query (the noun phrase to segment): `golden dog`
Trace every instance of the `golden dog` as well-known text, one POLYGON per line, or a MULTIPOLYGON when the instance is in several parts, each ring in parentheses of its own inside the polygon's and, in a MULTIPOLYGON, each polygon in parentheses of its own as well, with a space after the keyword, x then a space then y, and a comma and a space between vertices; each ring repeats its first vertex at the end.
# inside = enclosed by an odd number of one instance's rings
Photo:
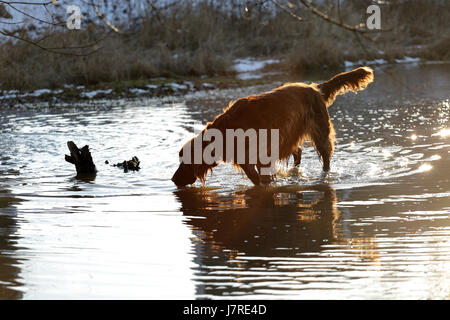
MULTIPOLYGON (((373 70, 368 67, 361 67, 349 72, 340 73, 329 80, 320 84, 288 83, 265 93, 244 97, 230 103, 226 109, 211 122, 207 123, 206 128, 198 135, 203 135, 210 129, 220 130, 225 138, 227 129, 257 130, 262 129, 272 130, 278 128, 278 160, 287 160, 293 153, 296 166, 300 163, 301 151, 300 147, 305 139, 311 140, 323 164, 323 170, 328 171, 330 167, 330 159, 333 153, 334 129, 329 116, 327 108, 333 103, 337 95, 351 91, 356 92, 365 88, 374 79, 373 70)), ((204 182, 208 172, 220 162, 208 163, 204 161, 198 162, 191 161, 187 163, 182 162, 171 179, 179 188, 193 183, 198 179, 204 182)), ((250 142, 246 141, 245 148, 245 161, 238 163, 236 159, 236 151, 231 159, 226 153, 221 161, 226 162, 231 162, 235 168, 242 170, 252 182, 256 185, 270 181, 271 175, 262 174, 261 169, 268 166, 259 160, 255 163, 248 162, 250 142)), ((183 157, 183 152, 194 148, 194 137, 184 145, 178 156, 183 157)), ((212 142, 202 141, 201 145, 202 151, 212 142)), ((223 138, 223 144, 227 144, 227 139, 223 138)))

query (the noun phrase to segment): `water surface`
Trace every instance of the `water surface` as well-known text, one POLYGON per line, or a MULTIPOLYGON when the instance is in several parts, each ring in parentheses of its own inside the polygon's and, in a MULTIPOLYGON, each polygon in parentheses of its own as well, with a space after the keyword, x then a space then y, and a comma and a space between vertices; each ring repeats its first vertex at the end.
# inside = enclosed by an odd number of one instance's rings
MULTIPOLYGON (((254 188, 249 181, 226 165, 219 166, 203 187, 200 183, 178 191, 169 179, 178 165, 178 152, 183 143, 215 116, 229 101, 248 94, 261 92, 279 84, 237 89, 199 92, 180 97, 126 101, 108 101, 87 105, 49 106, 45 104, 0 109, 0 299, 97 299, 112 298, 135 299, 247 298, 280 299, 450 299, 450 95, 450 64, 414 64, 376 69, 374 82, 364 93, 342 95, 329 110, 336 130, 336 148, 329 175, 322 174, 321 165, 312 147, 305 146, 300 170, 281 164, 277 181, 268 187, 254 188), (63 160, 68 139, 90 147, 100 173, 92 180, 76 180, 74 167, 63 160), (142 171, 126 173, 104 162, 120 162, 135 155, 141 159, 142 171)), ((331 76, 328 72, 307 78, 314 81, 331 76)))

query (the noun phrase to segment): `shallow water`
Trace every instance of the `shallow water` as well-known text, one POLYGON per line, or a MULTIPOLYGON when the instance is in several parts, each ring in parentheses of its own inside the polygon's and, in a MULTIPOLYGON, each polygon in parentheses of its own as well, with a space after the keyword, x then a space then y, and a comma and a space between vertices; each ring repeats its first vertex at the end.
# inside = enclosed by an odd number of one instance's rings
MULTIPOLYGON (((217 114, 232 99, 269 89, 278 84, 240 89, 200 92, 183 97, 105 102, 83 106, 19 106, 0 109, 0 299, 88 298, 163 299, 198 298, 363 299, 450 299, 450 293, 450 77, 450 64, 413 65, 377 68, 374 82, 364 93, 342 95, 329 110, 335 125, 337 140, 330 173, 324 176, 319 160, 311 147, 305 146, 300 170, 281 165, 277 181, 265 188, 253 188, 250 182, 226 165, 219 166, 203 187, 200 183, 184 190, 176 190, 170 179, 178 164, 178 152, 183 143, 217 114), (76 180, 74 167, 63 160, 68 139, 90 147, 99 172, 94 180, 76 180), (141 171, 126 173, 103 162, 120 162, 135 155, 141 159, 141 171)), ((328 78, 328 73, 308 78, 314 80, 328 78)))

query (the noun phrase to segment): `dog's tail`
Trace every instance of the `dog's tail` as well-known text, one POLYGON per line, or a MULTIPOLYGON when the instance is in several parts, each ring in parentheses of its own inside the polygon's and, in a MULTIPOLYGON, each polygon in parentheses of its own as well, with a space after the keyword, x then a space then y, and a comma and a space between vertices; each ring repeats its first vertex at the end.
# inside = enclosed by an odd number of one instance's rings
POLYGON ((325 82, 319 84, 318 87, 321 93, 325 103, 328 108, 334 101, 337 95, 343 94, 349 91, 353 91, 355 93, 359 90, 365 89, 367 85, 374 81, 373 69, 365 66, 353 70, 348 72, 344 72, 337 75, 325 82))

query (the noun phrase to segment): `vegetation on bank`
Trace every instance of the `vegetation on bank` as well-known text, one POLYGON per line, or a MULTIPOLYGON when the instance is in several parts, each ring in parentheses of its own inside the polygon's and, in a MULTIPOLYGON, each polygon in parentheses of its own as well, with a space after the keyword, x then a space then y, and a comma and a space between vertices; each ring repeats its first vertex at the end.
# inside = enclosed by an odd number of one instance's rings
MULTIPOLYGON (((131 29, 116 33, 94 24, 85 24, 81 30, 48 29, 40 37, 39 44, 44 47, 81 47, 91 43, 98 43, 91 48, 99 50, 91 54, 79 56, 55 54, 21 41, 4 41, 0 48, 0 89, 34 90, 41 88, 64 88, 68 84, 101 87, 106 84, 114 90, 151 83, 156 78, 182 79, 205 77, 232 77, 235 73, 232 60, 241 57, 269 57, 279 59, 280 63, 269 67, 276 70, 298 74, 313 69, 342 67, 345 61, 370 60, 382 58, 389 62, 407 55, 432 60, 450 60, 450 36, 448 26, 450 15, 450 2, 437 0, 405 0, 381 6, 382 28, 388 31, 370 35, 364 35, 349 31, 321 19, 295 1, 290 9, 303 19, 302 23, 278 8, 255 5, 246 11, 242 5, 244 1, 230 1, 231 9, 215 2, 204 0, 195 5, 188 1, 181 1, 166 10, 153 11, 141 22, 131 29)), ((366 7, 373 1, 343 1, 338 11, 336 5, 337 1, 326 1, 327 7, 322 7, 333 16, 354 25, 367 21, 366 7)), ((27 30, 22 30, 17 34, 26 38, 27 30)), ((70 53, 82 53, 81 49, 70 49, 70 53)))
POLYGON ((32 104, 45 102, 48 105, 57 105, 61 103, 78 102, 84 101, 89 102, 102 100, 121 99, 129 99, 155 97, 173 96, 182 95, 199 91, 207 91, 217 89, 239 88, 243 87, 261 85, 273 83, 274 79, 272 77, 268 77, 249 79, 241 79, 229 76, 203 77, 178 77, 172 78, 160 78, 150 79, 130 80, 111 82, 102 82, 85 86, 83 85, 66 85, 62 88, 52 90, 48 89, 24 90, 0 90, 0 106, 9 107, 15 107, 17 103, 24 104, 32 104))

